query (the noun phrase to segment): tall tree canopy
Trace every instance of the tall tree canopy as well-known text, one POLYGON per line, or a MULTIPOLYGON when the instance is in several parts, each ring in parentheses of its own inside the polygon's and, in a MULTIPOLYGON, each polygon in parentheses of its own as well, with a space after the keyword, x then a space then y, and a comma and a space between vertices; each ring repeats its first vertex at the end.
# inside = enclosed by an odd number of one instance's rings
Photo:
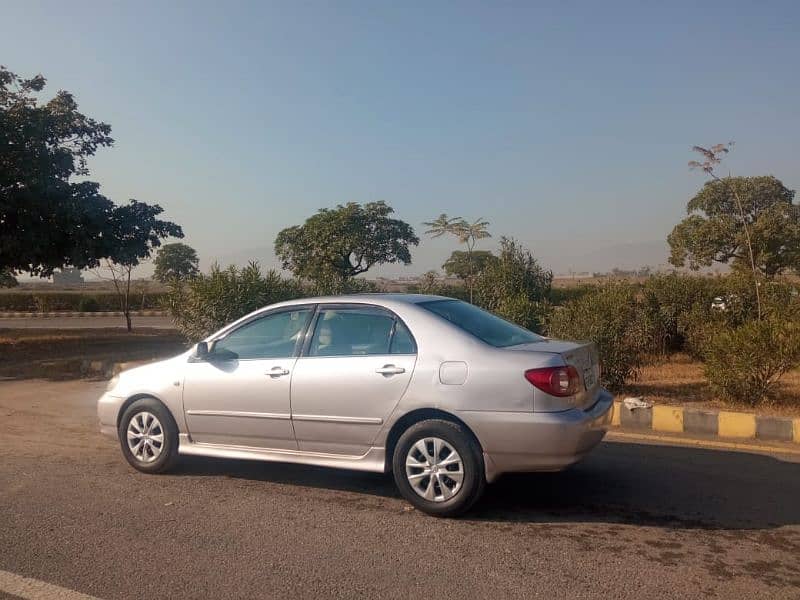
POLYGON ((154 261, 155 268, 154 278, 163 283, 176 279, 184 279, 196 276, 199 272, 198 266, 199 260, 195 249, 183 243, 172 243, 164 245, 159 251, 154 261))
POLYGON ((800 269, 800 206, 793 203, 794 191, 786 188, 781 181, 772 176, 727 177, 710 181, 687 203, 688 217, 675 226, 668 239, 671 250, 670 262, 677 267, 686 265, 695 270, 717 263, 730 263, 735 269, 750 269, 746 235, 742 215, 748 226, 756 269, 765 276, 772 277, 787 269, 800 269), (738 208, 735 194, 741 201, 743 211, 738 208))
POLYGON ((342 281, 365 272, 375 264, 398 263, 411 264, 410 246, 418 246, 419 240, 410 225, 401 220, 390 218, 395 211, 383 201, 363 204, 350 203, 331 209, 322 209, 316 214, 308 218, 303 225, 289 227, 279 233, 275 241, 275 253, 282 262, 282 266, 300 277, 316 282, 325 282, 332 278, 342 281))
POLYGON ((95 267, 105 258, 126 260, 148 256, 154 241, 165 235, 183 236, 179 226, 154 218, 162 208, 134 201, 128 205, 119 207, 100 193, 98 183, 84 180, 73 183, 72 177, 89 175, 87 160, 101 147, 112 145, 111 126, 81 114, 74 98, 69 92, 60 91, 50 100, 40 103, 38 96, 47 81, 40 75, 26 80, 0 65, 0 270, 25 271, 35 275, 48 276, 56 269, 68 266, 95 267))
POLYGON ((450 256, 442 266, 447 275, 456 277, 465 281, 469 281, 471 277, 478 276, 491 264, 497 261, 498 257, 494 255, 491 251, 483 250, 475 250, 471 252, 457 250, 452 252, 450 256))

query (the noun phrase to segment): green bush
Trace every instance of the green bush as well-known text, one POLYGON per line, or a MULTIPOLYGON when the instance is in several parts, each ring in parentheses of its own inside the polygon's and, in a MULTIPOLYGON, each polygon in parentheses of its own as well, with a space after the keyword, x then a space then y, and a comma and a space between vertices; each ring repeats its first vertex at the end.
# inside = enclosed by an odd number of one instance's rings
POLYGON ((256 262, 240 269, 232 265, 224 270, 215 264, 207 275, 201 275, 189 280, 171 282, 166 304, 178 329, 191 341, 198 341, 229 323, 259 308, 273 303, 307 295, 296 281, 282 278, 278 272, 271 270, 263 274, 256 262))
POLYGON ((749 321, 734 327, 723 327, 708 335, 705 341, 702 354, 705 362, 705 373, 713 391, 724 400, 746 403, 753 406, 773 398, 776 386, 784 374, 800 365, 800 323, 784 318, 768 318, 761 321, 749 321))
POLYGON ((648 351, 655 353, 665 354, 686 349, 685 345, 691 329, 712 317, 711 305, 714 298, 722 293, 721 278, 712 278, 671 273, 654 275, 648 278, 644 283, 641 290, 641 308, 650 337, 648 351))
POLYGON ((82 296, 79 301, 77 309, 80 312, 96 312, 100 310, 100 305, 97 299, 93 297, 86 297, 82 296))
POLYGON ((592 284, 579 284, 574 286, 562 287, 552 287, 549 292, 548 299, 551 304, 558 305, 562 305, 570 301, 578 299, 591 292, 596 286, 592 284))
POLYGON ((539 331, 542 327, 546 308, 546 300, 550 292, 553 277, 552 272, 543 268, 530 252, 513 239, 501 238, 498 260, 489 262, 476 279, 475 288, 476 304, 490 311, 531 330, 539 331))
MULTIPOLYGON (((93 299, 97 304, 96 311, 120 311, 118 295, 112 292, 100 292, 87 295, 85 291, 65 292, 51 292, 47 291, 25 292, 12 291, 0 294, 0 311, 20 312, 79 311, 87 298, 93 299)), ((143 298, 142 294, 132 291, 130 299, 131 305, 131 310, 141 310, 143 299, 145 308, 148 309, 159 306, 166 293, 158 292, 146 294, 143 298)))
POLYGON ((469 301, 469 292, 465 285, 452 285, 445 283, 437 271, 432 270, 423 274, 416 283, 410 284, 407 289, 408 293, 430 294, 460 299, 465 301, 469 301))
POLYGON ((547 334, 556 338, 575 340, 591 340, 597 344, 602 367, 602 382, 611 389, 619 389, 624 383, 637 377, 641 363, 642 354, 649 341, 648 332, 640 313, 635 286, 624 282, 610 282, 598 286, 581 297, 551 311, 547 320, 547 334))
MULTIPOLYGON (((686 340, 683 349, 696 358, 703 360, 706 346, 714 335, 722 331, 728 331, 758 320, 757 303, 752 279, 746 274, 734 274, 716 279, 715 296, 719 296, 725 300, 725 310, 710 309, 710 305, 695 305, 683 317, 686 340)), ((800 296, 794 284, 786 280, 763 280, 760 285, 763 319, 800 321, 800 296)))
POLYGON ((19 284, 13 272, 5 269, 0 269, 0 288, 13 288, 18 286, 19 284))
POLYGON ((45 295, 34 295, 33 300, 36 312, 49 312, 56 309, 52 308, 53 304, 53 299, 49 295, 43 294, 45 295))
POLYGON ((299 290, 302 290, 302 295, 313 296, 321 296, 362 293, 370 293, 379 291, 377 285, 373 282, 368 280, 357 278, 348 278, 330 277, 328 278, 322 278, 315 281, 306 281, 302 283, 295 279, 283 281, 290 282, 299 290))

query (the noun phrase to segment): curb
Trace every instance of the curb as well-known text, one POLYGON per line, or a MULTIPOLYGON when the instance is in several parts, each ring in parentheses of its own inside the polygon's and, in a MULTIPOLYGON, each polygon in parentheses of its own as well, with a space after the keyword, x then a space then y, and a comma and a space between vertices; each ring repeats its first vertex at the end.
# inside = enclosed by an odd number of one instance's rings
POLYGON ((800 443, 800 418, 773 417, 740 412, 688 408, 665 405, 657 405, 647 408, 627 409, 621 401, 614 401, 614 410, 611 425, 670 433, 697 433, 716 436, 720 438, 741 440, 750 439, 800 443))
MULTIPOLYGON (((125 313, 118 311, 105 311, 89 312, 67 311, 57 311, 53 312, 0 312, 0 319, 5 318, 33 318, 84 317, 123 317, 125 313)), ((146 311, 133 311, 129 314, 133 317, 165 317, 170 315, 167 311, 151 310, 153 311, 144 310, 146 311)))

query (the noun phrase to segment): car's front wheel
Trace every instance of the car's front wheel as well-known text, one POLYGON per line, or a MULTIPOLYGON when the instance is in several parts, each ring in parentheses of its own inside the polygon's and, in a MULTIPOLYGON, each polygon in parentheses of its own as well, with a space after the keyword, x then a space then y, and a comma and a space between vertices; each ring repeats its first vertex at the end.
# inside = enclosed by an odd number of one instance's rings
POLYGON ((435 419, 416 423, 404 432, 395 446, 393 457, 393 471, 395 480, 400 492, 412 505, 429 514, 442 517, 456 516, 468 510, 481 496, 486 485, 482 453, 474 438, 458 423, 435 419))
POLYGON ((177 457, 178 433, 174 419, 166 407, 154 398, 142 398, 133 402, 124 412, 120 421, 118 432, 123 454, 128 462, 137 470, 148 473, 156 473, 168 470, 174 463, 177 457))

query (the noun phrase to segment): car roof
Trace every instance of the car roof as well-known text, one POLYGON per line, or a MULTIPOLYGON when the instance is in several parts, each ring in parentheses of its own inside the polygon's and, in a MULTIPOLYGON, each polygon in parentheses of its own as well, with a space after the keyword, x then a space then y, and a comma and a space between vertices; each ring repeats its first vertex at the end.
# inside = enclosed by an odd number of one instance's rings
POLYGON ((390 293, 365 293, 357 294, 298 298, 271 304, 258 309, 228 324, 205 339, 209 340, 223 335, 244 323, 274 309, 279 309, 293 306, 315 304, 337 304, 348 303, 377 305, 392 310, 397 309, 404 305, 413 305, 428 301, 445 300, 452 300, 454 299, 441 296, 418 294, 390 293))
POLYGON ((422 294, 400 293, 362 293, 358 294, 350 294, 331 296, 305 297, 279 303, 287 306, 300 304, 321 303, 342 303, 389 304, 399 303, 416 304, 431 301, 452 299, 446 297, 434 295, 422 294))

